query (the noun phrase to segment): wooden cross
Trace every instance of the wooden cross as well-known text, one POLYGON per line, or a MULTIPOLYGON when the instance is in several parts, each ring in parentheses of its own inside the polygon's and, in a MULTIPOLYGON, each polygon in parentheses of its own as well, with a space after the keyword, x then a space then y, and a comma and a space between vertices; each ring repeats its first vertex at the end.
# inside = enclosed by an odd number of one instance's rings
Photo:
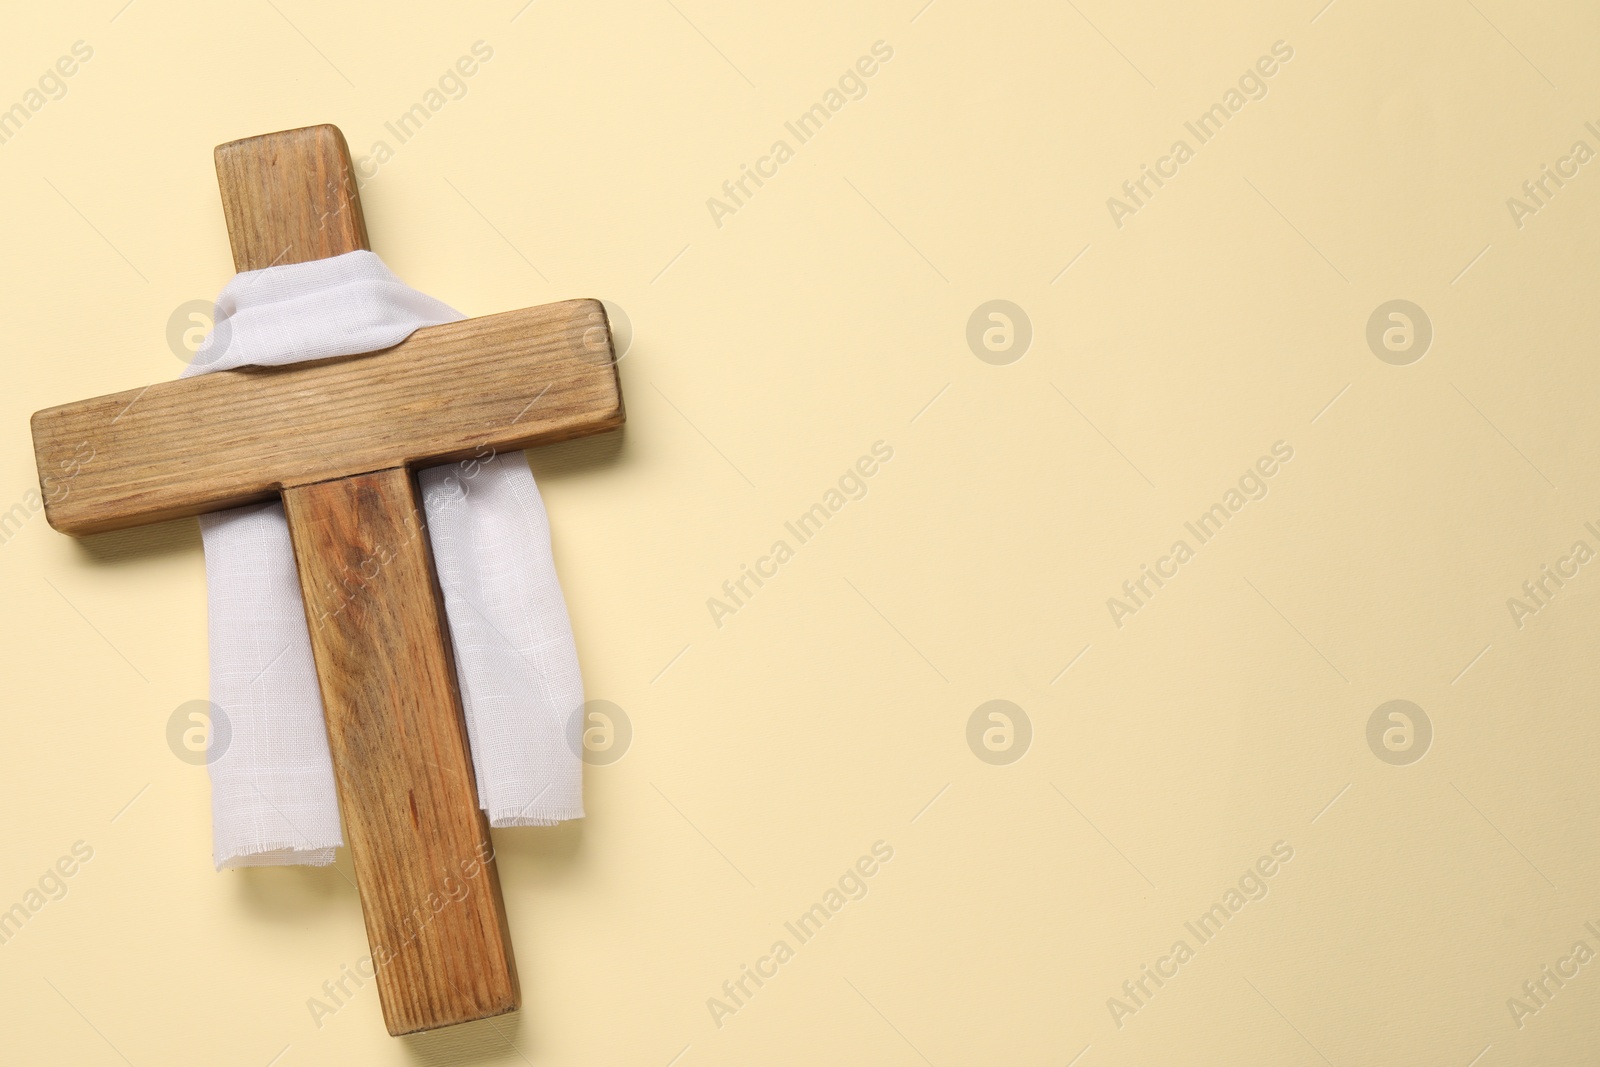
MULTIPOLYGON (((58 531, 82 536, 280 498, 287 514, 324 708, 347 845, 351 851, 387 1029, 397 1036, 516 1010, 520 994, 487 821, 479 805, 449 638, 414 474, 415 468, 599 433, 622 425, 624 413, 608 321, 598 300, 568 301, 425 328, 383 352, 279 367, 227 370, 42 410, 31 418, 48 521, 58 531)), ((214 151, 228 233, 238 271, 313 260, 370 248, 347 147, 337 127, 324 125, 225 143, 214 151)))

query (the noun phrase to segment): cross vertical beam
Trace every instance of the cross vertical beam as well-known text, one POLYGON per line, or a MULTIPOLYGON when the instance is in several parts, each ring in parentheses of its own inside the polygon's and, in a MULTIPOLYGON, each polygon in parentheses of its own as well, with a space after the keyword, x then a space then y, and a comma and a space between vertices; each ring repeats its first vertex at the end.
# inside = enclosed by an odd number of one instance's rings
MULTIPOLYGON (((445 617, 413 472, 403 466, 282 489, 322 696, 347 846, 351 849, 386 1027, 395 1036, 501 1014, 518 1008, 520 993, 487 821, 480 809, 445 617)), ((345 138, 333 126, 321 126, 230 142, 215 150, 218 177, 236 268, 241 271, 319 259, 369 247, 345 138)))

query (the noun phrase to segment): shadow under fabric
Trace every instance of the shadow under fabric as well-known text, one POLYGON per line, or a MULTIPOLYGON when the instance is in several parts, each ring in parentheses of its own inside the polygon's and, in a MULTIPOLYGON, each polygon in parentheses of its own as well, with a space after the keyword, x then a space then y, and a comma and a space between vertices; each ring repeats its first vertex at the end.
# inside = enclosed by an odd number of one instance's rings
MULTIPOLYGON (((582 817, 581 759, 568 740, 568 721, 584 702, 575 644, 551 554, 548 519, 523 454, 485 456, 418 471, 418 481, 454 654, 480 803, 493 827, 549 824, 582 817)), ((201 516, 207 580, 211 700, 221 711, 208 738, 216 868, 330 863, 343 840, 323 712, 288 526, 281 503, 275 501, 201 516)), ((217 298, 215 326, 182 377, 244 366, 271 366, 377 351, 397 344, 419 328, 464 318, 448 306, 403 284, 368 250, 237 274, 217 298)))

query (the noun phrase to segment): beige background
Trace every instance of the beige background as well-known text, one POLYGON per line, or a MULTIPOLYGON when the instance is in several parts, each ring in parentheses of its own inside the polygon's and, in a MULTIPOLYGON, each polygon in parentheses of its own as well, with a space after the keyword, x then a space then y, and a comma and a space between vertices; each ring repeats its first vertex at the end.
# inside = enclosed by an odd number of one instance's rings
POLYGON ((177 375, 165 323, 181 303, 214 295, 231 273, 209 151, 222 140, 317 122, 339 123, 359 156, 382 138, 397 150, 362 190, 375 248, 405 280, 474 314, 590 294, 616 302, 631 318, 626 433, 535 454, 590 694, 625 708, 635 735, 624 759, 588 772, 582 824, 496 835, 525 998, 521 1016, 412 1040, 387 1038, 370 982, 319 1026, 307 1001, 367 952, 348 870, 211 871, 207 776, 168 750, 168 716, 207 691, 202 554, 192 520, 76 544, 31 515, 0 546, 6 721, 0 909, 17 902, 80 839, 95 855, 0 951, 0 1059, 13 1064, 803 1064, 1547 1064, 1589 1062, 1599 1035, 1600 963, 1590 962, 1519 1028, 1506 1002, 1600 927, 1595 643, 1600 576, 1584 569, 1519 630, 1506 601, 1600 522, 1593 257, 1600 224, 1600 163, 1589 163, 1519 229, 1506 202, 1600 123, 1592 9, 1495 1, 1173 4, 920 2, 783 6, 676 0, 590 5, 514 0, 458 5, 105 2, 11 7, 0 42, 0 108, 82 39, 94 55, 0 150, 8 368, 0 430, 0 513, 37 486, 26 420, 34 409, 177 375), (737 614, 715 627, 705 604, 879 439, 895 458, 737 614), (1119 629, 1105 603, 1280 439, 1295 459, 1119 629), (720 1029, 706 1005, 879 839, 895 858, 720 1029), (881 39, 894 59, 719 228, 705 203, 881 39), (1373 309, 1400 297, 1424 308, 1435 338, 1420 362, 1382 363, 1364 339, 1373 309), (967 318, 991 298, 1024 308, 1035 338, 1021 360, 996 367, 967 348, 967 318), (1389 699, 1415 701, 1435 731, 1421 761, 1391 766, 1368 749, 1367 719, 1389 699), (994 767, 967 747, 968 717, 993 698, 1024 708, 1034 735, 1024 759, 994 767), (1280 39, 1294 55, 1207 145, 1183 130, 1280 39), (1295 854, 1209 945, 1185 930, 1279 840, 1295 854), (404 146, 384 130, 480 39, 494 57, 404 146), (1105 202, 1182 136, 1197 154, 1119 229, 1105 202), (1119 1029, 1106 1002, 1183 937, 1195 956, 1119 1029))

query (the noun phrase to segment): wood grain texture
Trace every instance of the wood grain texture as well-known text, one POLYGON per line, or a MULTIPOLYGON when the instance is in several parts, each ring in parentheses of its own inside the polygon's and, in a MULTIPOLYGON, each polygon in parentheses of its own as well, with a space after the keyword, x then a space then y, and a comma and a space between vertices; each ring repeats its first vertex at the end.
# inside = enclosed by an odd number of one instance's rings
POLYGON ((441 601, 413 474, 403 469, 391 469, 286 490, 282 500, 288 517, 323 701, 347 844, 351 850, 386 1026, 396 1035, 502 1014, 518 1007, 519 990, 486 818, 480 809, 441 601))
POLYGON ((214 155, 225 218, 237 271, 244 271, 313 260, 370 248, 347 144, 340 130, 332 125, 320 125, 237 140, 216 147, 214 155))
POLYGON ((426 328, 384 352, 274 368, 244 368, 177 380, 39 411, 31 419, 39 471, 77 470, 69 482, 46 494, 47 520, 58 530, 80 536, 266 500, 285 488, 376 470, 509 451, 614 429, 625 421, 621 392, 604 306, 594 300, 572 300, 426 328))

